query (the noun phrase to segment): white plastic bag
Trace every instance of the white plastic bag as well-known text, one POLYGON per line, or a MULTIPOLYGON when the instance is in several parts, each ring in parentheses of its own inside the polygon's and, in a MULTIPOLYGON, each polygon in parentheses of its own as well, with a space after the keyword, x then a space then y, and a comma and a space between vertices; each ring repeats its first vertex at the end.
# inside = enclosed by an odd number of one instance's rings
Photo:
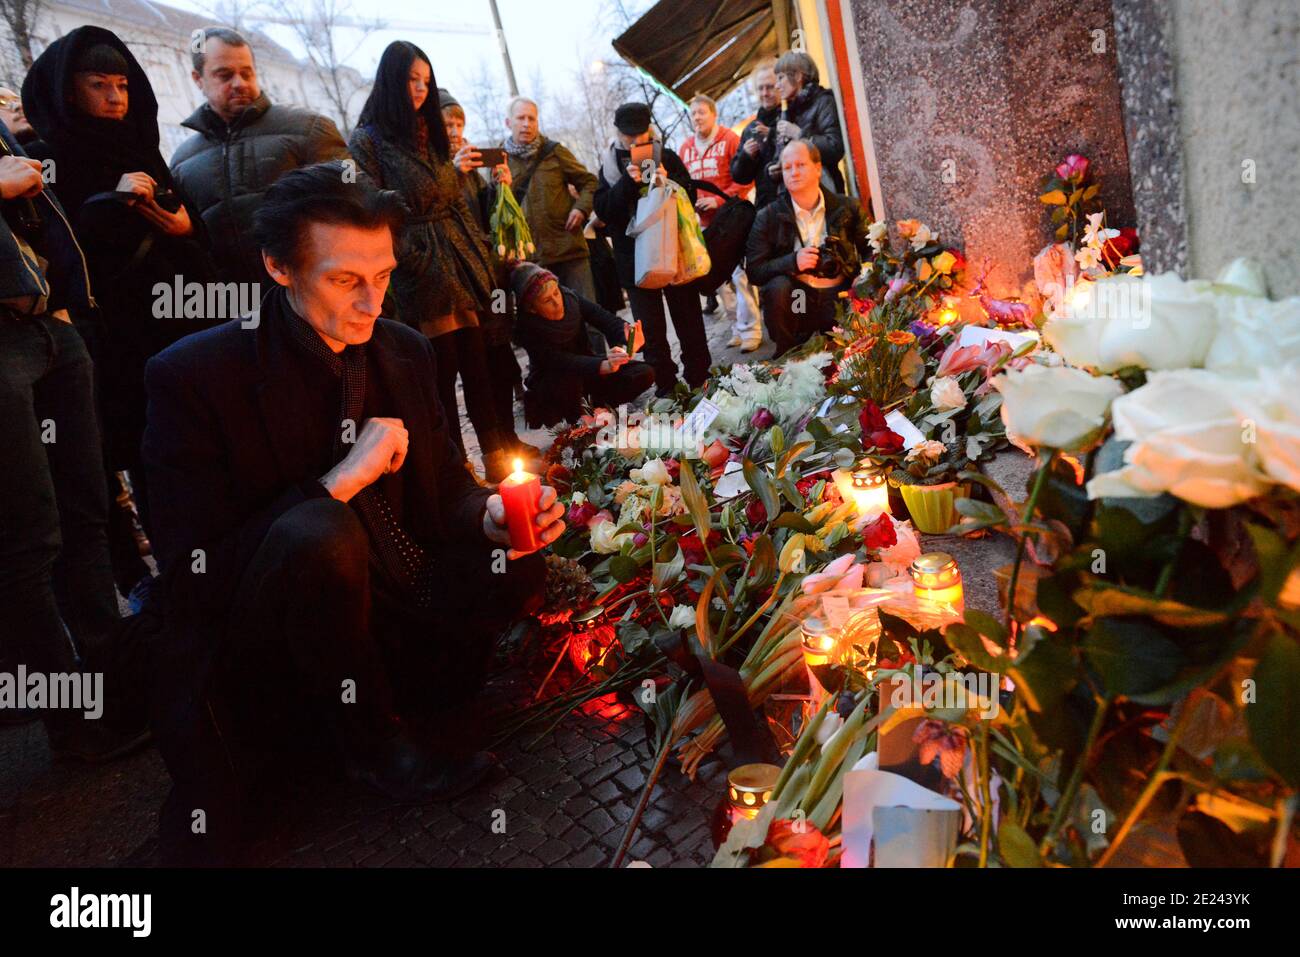
POLYGON ((636 285, 643 288, 657 289, 672 284, 678 269, 678 222, 676 201, 671 191, 664 185, 652 185, 644 196, 638 200, 636 214, 627 229, 627 235, 635 238, 634 264, 636 285))

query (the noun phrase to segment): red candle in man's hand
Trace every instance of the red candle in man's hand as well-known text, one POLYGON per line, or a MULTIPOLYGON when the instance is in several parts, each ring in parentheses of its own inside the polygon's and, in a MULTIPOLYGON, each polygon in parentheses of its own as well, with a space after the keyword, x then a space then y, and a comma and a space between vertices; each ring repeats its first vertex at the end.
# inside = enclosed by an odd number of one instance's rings
POLYGON ((531 552, 541 547, 540 532, 536 522, 540 511, 541 483, 538 476, 523 471, 521 459, 514 462, 514 472, 501 482, 498 489, 505 511, 512 549, 520 553, 531 552))

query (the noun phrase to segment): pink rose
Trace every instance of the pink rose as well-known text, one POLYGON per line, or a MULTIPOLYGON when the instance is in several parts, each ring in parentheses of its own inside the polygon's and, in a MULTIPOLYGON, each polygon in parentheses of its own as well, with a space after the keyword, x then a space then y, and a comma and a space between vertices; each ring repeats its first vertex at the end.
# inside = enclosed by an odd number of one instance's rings
POLYGON ((586 527, 597 514, 597 509, 589 501, 571 505, 567 514, 567 523, 573 527, 586 527))
POLYGON ((1090 162, 1087 158, 1079 154, 1069 154, 1056 168, 1056 173, 1062 180, 1068 180, 1078 176, 1075 180, 1076 185, 1086 177, 1090 162))

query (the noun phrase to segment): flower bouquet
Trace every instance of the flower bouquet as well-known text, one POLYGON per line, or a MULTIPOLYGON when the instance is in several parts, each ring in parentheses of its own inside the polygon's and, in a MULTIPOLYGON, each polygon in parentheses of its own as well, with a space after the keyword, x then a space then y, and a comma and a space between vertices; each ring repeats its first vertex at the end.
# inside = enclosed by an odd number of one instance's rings
POLYGON ((516 262, 522 261, 535 251, 534 242, 523 212, 509 185, 501 182, 497 187, 497 196, 489 221, 493 245, 499 257, 507 261, 516 262))

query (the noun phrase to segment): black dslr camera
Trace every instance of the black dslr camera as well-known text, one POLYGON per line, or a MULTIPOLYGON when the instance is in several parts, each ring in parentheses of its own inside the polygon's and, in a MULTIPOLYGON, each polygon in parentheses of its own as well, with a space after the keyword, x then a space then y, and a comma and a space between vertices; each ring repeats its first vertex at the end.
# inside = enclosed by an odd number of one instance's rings
POLYGON ((809 272, 815 277, 825 279, 840 279, 853 274, 858 269, 858 260, 853 244, 843 237, 836 235, 828 235, 819 247, 817 265, 809 272))

